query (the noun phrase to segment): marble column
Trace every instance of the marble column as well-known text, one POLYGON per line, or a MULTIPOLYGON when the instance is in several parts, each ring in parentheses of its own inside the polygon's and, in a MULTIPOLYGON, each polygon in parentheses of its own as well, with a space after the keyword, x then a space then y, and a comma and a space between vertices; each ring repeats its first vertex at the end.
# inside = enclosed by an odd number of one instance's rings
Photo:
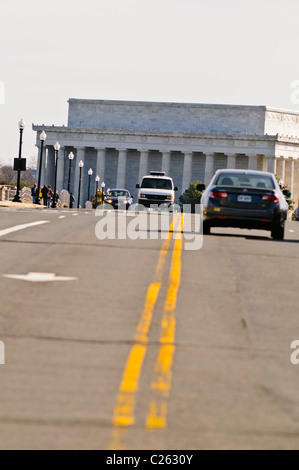
POLYGON ((171 175, 170 174, 170 170, 171 156, 171 152, 169 151, 165 152, 162 152, 162 171, 166 173, 167 176, 171 175))
POLYGON ((214 175, 214 154, 208 154, 206 155, 205 174, 205 178, 204 182, 206 186, 210 183, 211 180, 214 175))
POLYGON ((276 158, 274 157, 268 157, 268 166, 267 171, 271 173, 276 174, 276 158))
POLYGON ((189 188, 190 184, 192 181, 192 172, 193 156, 192 152, 189 152, 184 154, 184 165, 183 174, 182 193, 183 193, 189 188))
POLYGON ((280 170, 279 175, 280 179, 282 179, 285 183, 286 173, 286 161, 284 157, 283 157, 279 160, 280 164, 280 170))
POLYGON ((60 195, 61 192, 64 188, 64 179, 65 159, 65 148, 63 147, 61 147, 59 151, 58 165, 57 174, 57 190, 60 195))
POLYGON ((268 170, 268 158, 266 156, 262 156, 262 171, 267 172, 268 170))
POLYGON ((101 182, 105 181, 105 177, 106 157, 106 149, 100 148, 101 149, 96 149, 97 151, 97 158, 96 175, 94 176, 99 176, 101 182))
POLYGON ((139 183, 141 183, 144 176, 146 176, 148 172, 149 153, 148 150, 141 150, 140 153, 140 157, 139 176, 139 183))
MULTIPOLYGON (((46 167, 47 149, 45 145, 44 144, 42 159, 41 178, 41 185, 42 187, 45 183, 45 171, 46 167)), ((38 185, 39 171, 40 166, 41 150, 41 146, 40 142, 38 146, 37 144, 38 152, 37 167, 36 178, 36 182, 38 185)))
POLYGON ((118 165, 117 176, 117 188, 118 188, 122 189, 126 187, 126 179, 127 159, 127 151, 126 149, 124 150, 122 149, 118 151, 119 153, 118 165))
POLYGON ((48 165, 49 157, 48 147, 46 146, 45 146, 44 151, 44 161, 43 165, 44 171, 44 181, 42 185, 48 184, 47 183, 47 169, 48 165))
POLYGON ((41 179, 41 186, 44 186, 46 177, 46 166, 47 156, 48 152, 47 147, 44 147, 43 156, 42 168, 41 179))
POLYGON ((227 169, 235 169, 236 167, 236 156, 235 154, 233 155, 227 155, 227 169))
POLYGON ((53 188, 54 184, 55 166, 55 156, 54 147, 52 146, 48 147, 47 148, 48 152, 47 153, 47 162, 46 175, 46 179, 45 183, 48 187, 50 184, 53 188))
POLYGON ((292 197, 293 199, 294 192, 294 188, 295 170, 295 161, 292 157, 290 160, 290 167, 291 171, 290 180, 290 189, 292 197))
POLYGON ((295 203, 295 207, 297 208, 298 207, 299 197, 299 160, 297 159, 295 160, 294 161, 294 193, 292 197, 295 203))
MULTIPOLYGON (((77 148, 76 154, 75 169, 75 174, 74 191, 75 191, 74 195, 76 199, 76 203, 73 207, 77 207, 78 199, 79 182, 79 178, 80 172, 79 163, 82 159, 83 163, 85 163, 85 148, 77 148)), ((83 202, 84 184, 84 168, 83 166, 82 173, 81 196, 79 203, 83 208, 82 200, 83 202)))
MULTIPOLYGON (((40 158, 41 144, 37 145, 36 146, 38 150, 37 157, 37 165, 36 169, 37 167, 36 176, 36 182, 38 185, 39 172, 40 162, 40 158)), ((43 164, 44 162, 45 152, 46 148, 44 146, 43 155, 43 164)))
POLYGON ((258 156, 256 155, 252 155, 254 156, 249 156, 248 163, 248 170, 252 170, 255 171, 257 170, 258 156))

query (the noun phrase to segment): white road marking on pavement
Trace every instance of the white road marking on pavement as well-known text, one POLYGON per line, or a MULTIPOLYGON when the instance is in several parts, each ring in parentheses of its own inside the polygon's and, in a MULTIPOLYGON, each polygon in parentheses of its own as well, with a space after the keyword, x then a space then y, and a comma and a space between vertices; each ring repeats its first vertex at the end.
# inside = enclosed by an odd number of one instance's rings
POLYGON ((8 229, 0 230, 0 237, 7 235, 11 233, 26 229, 32 227, 48 223, 51 221, 39 221, 37 222, 26 224, 20 225, 9 228, 8 229))
POLYGON ((79 216, 78 215, 77 213, 75 213, 71 215, 75 216, 79 216))
POLYGON ((293 230, 289 230, 290 233, 295 233, 295 231, 293 230))
POLYGON ((66 216, 60 216, 57 218, 62 219, 66 218, 66 216))
POLYGON ((78 279, 79 278, 73 277, 61 277, 57 276, 53 273, 37 273, 31 272, 26 275, 3 275, 2 277, 10 279, 21 280, 31 282, 50 282, 61 281, 59 282, 68 281, 74 281, 78 279))

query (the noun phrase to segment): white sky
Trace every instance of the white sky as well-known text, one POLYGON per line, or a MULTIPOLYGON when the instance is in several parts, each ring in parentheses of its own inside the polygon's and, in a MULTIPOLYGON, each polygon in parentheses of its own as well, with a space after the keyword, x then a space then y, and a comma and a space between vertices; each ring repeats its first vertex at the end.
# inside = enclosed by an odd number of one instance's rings
POLYGON ((0 105, 0 161, 9 161, 18 154, 18 121, 23 116, 27 125, 24 135, 23 156, 28 158, 36 154, 35 139, 31 124, 67 125, 68 98, 112 99, 262 105, 299 110, 299 104, 292 102, 292 83, 299 78, 299 0, 52 0, 46 3, 35 0, 0 0, 0 103, 5 85, 5 103, 0 105))

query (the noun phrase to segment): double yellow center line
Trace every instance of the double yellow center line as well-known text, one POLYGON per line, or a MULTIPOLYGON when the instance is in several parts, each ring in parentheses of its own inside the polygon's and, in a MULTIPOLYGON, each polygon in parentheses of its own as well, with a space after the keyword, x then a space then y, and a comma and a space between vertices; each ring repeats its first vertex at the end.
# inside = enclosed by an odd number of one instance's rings
MULTIPOLYGON (((147 429, 165 428, 167 424, 167 400, 171 389, 172 379, 172 368, 175 349, 176 314, 177 297, 181 279, 181 264, 182 242, 182 237, 175 239, 170 276, 170 281, 168 289, 167 296, 164 307, 164 312, 161 327, 160 344, 161 344, 154 371, 154 377, 150 387, 153 392, 153 398, 150 403, 146 424, 147 429)), ((181 228, 183 220, 181 218, 181 228)))
POLYGON ((175 334, 176 324, 175 315, 177 296, 181 278, 181 263, 183 216, 178 216, 174 219, 160 253, 159 259, 153 282, 148 289, 142 314, 135 333, 135 342, 131 350, 123 373, 113 417, 113 431, 112 440, 109 447, 110 450, 124 450, 124 440, 127 428, 134 426, 136 398, 139 387, 140 377, 148 345, 148 336, 154 312, 158 299, 162 284, 164 269, 171 240, 171 235, 179 225, 179 230, 175 237, 168 291, 164 307, 160 338, 160 348, 155 367, 151 387, 152 395, 146 422, 146 429, 165 428, 167 423, 167 400, 171 388, 173 359, 175 350, 175 334))

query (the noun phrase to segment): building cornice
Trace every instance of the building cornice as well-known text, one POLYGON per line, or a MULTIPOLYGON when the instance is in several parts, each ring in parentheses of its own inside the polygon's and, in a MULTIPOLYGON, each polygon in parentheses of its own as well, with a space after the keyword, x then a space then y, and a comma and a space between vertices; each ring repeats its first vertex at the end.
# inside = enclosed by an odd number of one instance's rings
POLYGON ((33 124, 31 128, 35 131, 40 132, 43 130, 47 133, 65 134, 66 133, 71 134, 112 135, 135 136, 158 137, 162 137, 188 138, 230 140, 245 140, 268 141, 276 141, 279 139, 279 135, 241 134, 210 133, 198 132, 186 132, 170 131, 150 130, 152 129, 144 130, 121 129, 105 128, 89 128, 79 127, 53 126, 37 125, 33 124))
POLYGON ((70 98, 68 101, 69 104, 85 104, 123 106, 141 106, 154 107, 158 106, 165 107, 180 107, 197 108, 220 109, 224 110, 225 109, 253 110, 266 111, 266 105, 240 105, 224 104, 202 103, 176 102, 164 102, 142 101, 104 100, 80 99, 70 98))
POLYGON ((286 109, 282 108, 268 107, 266 107, 266 112, 269 113, 276 113, 280 114, 291 115, 299 117, 299 111, 295 110, 286 109))

